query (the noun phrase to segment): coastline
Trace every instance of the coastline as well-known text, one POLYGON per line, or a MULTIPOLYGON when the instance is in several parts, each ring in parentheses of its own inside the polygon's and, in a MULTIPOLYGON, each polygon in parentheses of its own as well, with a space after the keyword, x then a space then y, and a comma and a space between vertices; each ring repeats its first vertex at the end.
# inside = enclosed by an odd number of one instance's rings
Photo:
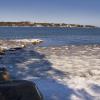
POLYGON ((34 27, 39 28, 70 28, 70 29, 74 28, 78 29, 76 28, 89 29, 93 29, 100 28, 100 27, 54 27, 42 26, 0 26, 1 27, 10 27, 15 28, 20 27, 18 28, 23 27, 27 27, 25 28, 31 27, 36 28, 34 27))
POLYGON ((61 28, 59 27, 72 28, 72 27, 79 28, 77 27, 81 28, 79 27, 84 28, 95 28, 98 26, 88 25, 74 24, 58 23, 54 23, 40 22, 36 23, 38 22, 31 22, 25 21, 27 22, 0 22, 0 26, 13 26, 11 27, 15 26, 13 27, 20 26, 18 27, 22 26, 26 26, 39 27, 57 27, 61 28))
POLYGON ((55 100, 55 98, 58 98, 58 100, 62 100, 61 99, 65 100, 69 99, 70 95, 73 95, 71 100, 80 99, 84 99, 88 98, 89 100, 94 99, 100 98, 99 94, 100 88, 100 45, 78 45, 80 46, 72 45, 69 45, 65 46, 58 46, 48 47, 42 46, 44 47, 35 46, 37 47, 32 47, 24 48, 20 50, 10 51, 6 52, 6 54, 2 56, 0 56, 0 65, 8 66, 7 67, 12 75, 18 79, 23 79, 33 81, 36 83, 42 92, 45 100, 55 100), (84 96, 84 93, 86 93, 85 95, 88 95, 88 97, 84 96), (97 89, 92 89, 95 88, 97 89), (77 96, 80 95, 82 96, 77 96))

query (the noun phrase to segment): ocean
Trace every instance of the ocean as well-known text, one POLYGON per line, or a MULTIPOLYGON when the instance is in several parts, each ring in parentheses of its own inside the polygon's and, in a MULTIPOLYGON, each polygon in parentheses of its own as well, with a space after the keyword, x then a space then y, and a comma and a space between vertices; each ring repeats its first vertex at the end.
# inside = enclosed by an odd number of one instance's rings
POLYGON ((32 39, 36 38, 44 40, 44 43, 40 46, 58 46, 73 45, 71 44, 75 45, 94 44, 100 44, 100 28, 58 28, 42 27, 0 27, 0 39, 32 39))
POLYGON ((29 46, 22 49, 14 50, 8 50, 2 55, 0 55, 0 67, 6 67, 7 69, 10 73, 12 79, 24 80, 28 80, 36 83, 36 84, 42 93, 44 97, 44 100, 96 100, 100 100, 100 44, 100 28, 57 28, 37 27, 0 27, 0 39, 31 39, 36 38, 44 40, 43 44, 34 46, 29 46))

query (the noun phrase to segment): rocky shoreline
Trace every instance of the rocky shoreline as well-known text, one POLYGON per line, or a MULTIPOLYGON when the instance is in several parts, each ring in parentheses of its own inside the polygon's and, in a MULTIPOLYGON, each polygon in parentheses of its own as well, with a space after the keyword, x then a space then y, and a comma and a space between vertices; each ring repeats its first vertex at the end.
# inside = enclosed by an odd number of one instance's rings
POLYGON ((24 48, 20 50, 6 52, 6 54, 0 58, 0 64, 3 65, 7 66, 12 75, 18 79, 22 79, 34 81, 36 83, 43 94, 44 96, 44 100, 57 100, 54 98, 57 98, 59 100, 99 100, 100 96, 98 91, 100 91, 100 45, 77 45, 79 46, 73 45, 68 45, 64 46, 60 46, 44 47, 40 47, 38 46, 30 48, 24 48))
POLYGON ((7 50, 15 50, 23 48, 29 45, 37 45, 41 43, 42 41, 43 43, 43 40, 37 39, 18 39, 20 40, 16 39, 18 40, 0 40, 0 54, 5 54, 3 53, 7 50))

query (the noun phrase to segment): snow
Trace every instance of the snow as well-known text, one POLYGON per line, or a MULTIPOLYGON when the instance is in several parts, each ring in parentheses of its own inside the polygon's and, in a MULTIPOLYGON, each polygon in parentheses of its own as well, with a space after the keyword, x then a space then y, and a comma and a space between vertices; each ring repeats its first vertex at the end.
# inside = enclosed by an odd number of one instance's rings
POLYGON ((41 43, 42 42, 44 41, 40 39, 15 39, 13 40, 0 40, 0 49, 7 50, 21 48, 23 48, 29 45, 33 45, 31 44, 35 45, 37 44, 37 45, 41 43))
POLYGON ((10 41, 21 42, 39 42, 44 40, 36 39, 15 39, 10 41))
POLYGON ((22 79, 32 81, 36 83, 42 93, 44 97, 44 100, 100 100, 100 53, 100 46, 98 45, 79 45, 81 46, 70 45, 70 46, 50 47, 38 47, 32 48, 34 47, 29 48, 25 48, 21 50, 11 51, 7 51, 5 55, 1 56, 0 57, 0 62, 1 66, 6 66, 9 70, 10 71, 13 78, 22 79))

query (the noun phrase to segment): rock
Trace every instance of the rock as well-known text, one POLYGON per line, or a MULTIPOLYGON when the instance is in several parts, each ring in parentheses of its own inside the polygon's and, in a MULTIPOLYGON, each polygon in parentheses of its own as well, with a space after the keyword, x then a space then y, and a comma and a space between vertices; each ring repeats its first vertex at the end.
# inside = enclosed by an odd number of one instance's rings
POLYGON ((18 39, 20 40, 16 39, 18 40, 9 40, 20 44, 28 44, 26 45, 31 44, 36 44, 34 45, 42 43, 44 41, 40 39, 18 39))
MULTIPOLYGON (((43 40, 37 39, 16 39, 18 40, 14 39, 16 40, 0 40, 0 48, 6 50, 11 50, 12 51, 16 50, 21 49, 29 45, 33 45, 31 44, 35 45, 39 44, 43 42, 43 40)), ((3 52, 1 49, 1 53, 3 53, 3 52)))
POLYGON ((0 49, 0 55, 3 55, 5 52, 5 50, 1 48, 0 49))
POLYGON ((34 45, 35 45, 39 44, 43 42, 43 40, 35 39, 37 40, 33 40, 32 43, 34 45))
POLYGON ((9 49, 9 51, 13 51, 22 49, 26 46, 24 45, 19 45, 21 46, 17 46, 9 49))

